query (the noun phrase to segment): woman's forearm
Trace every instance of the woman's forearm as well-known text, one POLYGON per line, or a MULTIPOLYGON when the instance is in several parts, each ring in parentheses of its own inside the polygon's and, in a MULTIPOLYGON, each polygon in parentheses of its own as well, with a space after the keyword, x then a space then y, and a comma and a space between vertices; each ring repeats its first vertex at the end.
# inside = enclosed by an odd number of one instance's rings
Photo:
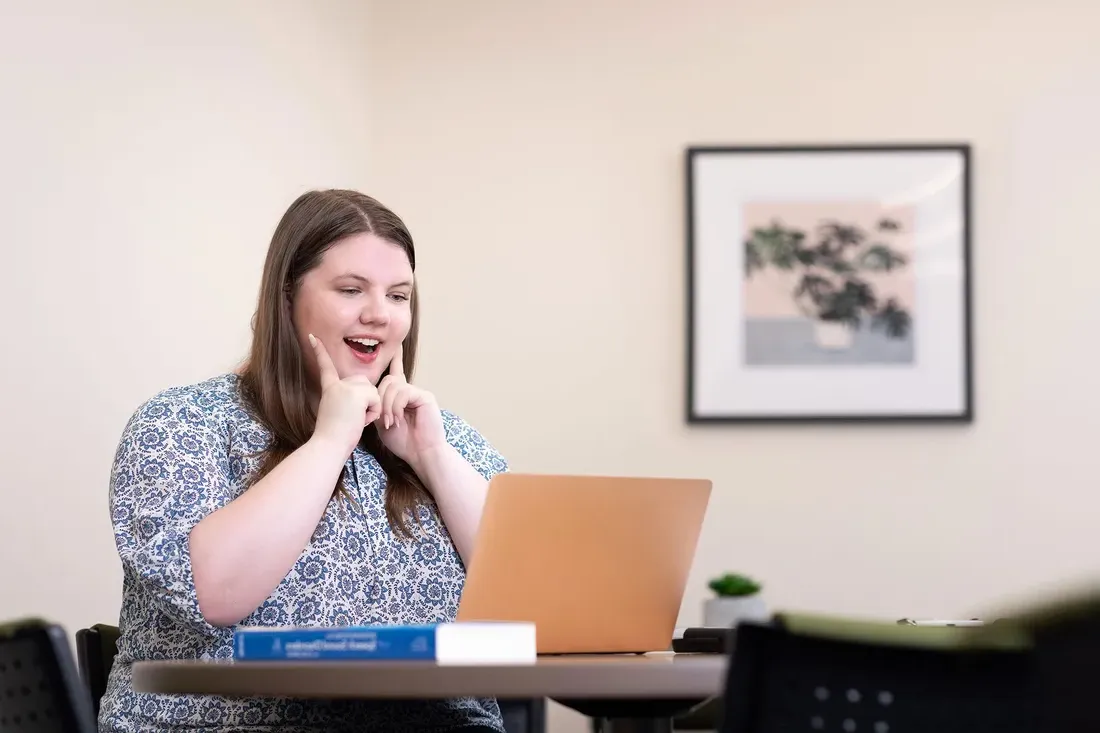
POLYGON ((452 446, 447 446, 418 457, 411 465, 435 499, 442 518, 464 564, 469 562, 486 497, 489 482, 452 446))
POLYGON ((200 611, 209 624, 216 626, 230 626, 244 619, 263 603, 290 571, 308 543, 323 515, 346 459, 342 446, 314 438, 289 455, 270 472, 232 502, 201 520, 190 533, 191 563, 200 611))

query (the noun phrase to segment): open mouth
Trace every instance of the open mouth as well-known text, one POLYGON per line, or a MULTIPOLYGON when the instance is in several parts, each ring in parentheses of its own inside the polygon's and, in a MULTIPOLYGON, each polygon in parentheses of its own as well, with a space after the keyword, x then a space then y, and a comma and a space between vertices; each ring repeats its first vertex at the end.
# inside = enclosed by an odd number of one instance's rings
POLYGON ((344 340, 349 346, 353 350, 359 353, 366 354, 375 354, 380 344, 379 340, 373 339, 359 339, 345 338, 344 340))

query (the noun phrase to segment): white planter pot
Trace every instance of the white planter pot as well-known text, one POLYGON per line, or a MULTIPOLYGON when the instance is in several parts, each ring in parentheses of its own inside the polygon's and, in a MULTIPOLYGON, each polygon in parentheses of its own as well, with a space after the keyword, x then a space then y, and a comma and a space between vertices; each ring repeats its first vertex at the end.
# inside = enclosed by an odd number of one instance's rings
POLYGON ((713 597, 706 600, 704 604, 703 625, 707 627, 732 627, 742 620, 766 620, 770 617, 764 598, 758 593, 749 596, 729 597, 713 597))
POLYGON ((833 350, 845 350, 851 348, 854 340, 854 332, 847 324, 840 322, 833 322, 815 321, 814 326, 814 335, 817 345, 822 348, 833 350))

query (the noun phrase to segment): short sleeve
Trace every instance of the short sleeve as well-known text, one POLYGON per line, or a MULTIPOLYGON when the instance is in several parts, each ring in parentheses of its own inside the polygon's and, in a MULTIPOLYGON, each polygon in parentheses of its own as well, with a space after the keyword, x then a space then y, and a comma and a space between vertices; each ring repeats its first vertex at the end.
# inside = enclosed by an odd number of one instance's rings
POLYGON ((112 525, 125 576, 141 594, 139 598, 126 598, 124 602, 148 603, 150 616, 162 614, 208 632, 213 629, 199 611, 189 550, 189 532, 202 519, 232 499, 226 441, 212 425, 203 410, 182 396, 170 397, 161 394, 141 406, 128 421, 118 447, 111 472, 110 501, 112 525))
POLYGON ((504 458, 481 434, 465 421, 453 413, 443 410, 442 415, 448 442, 488 481, 496 474, 508 471, 508 464, 504 458))

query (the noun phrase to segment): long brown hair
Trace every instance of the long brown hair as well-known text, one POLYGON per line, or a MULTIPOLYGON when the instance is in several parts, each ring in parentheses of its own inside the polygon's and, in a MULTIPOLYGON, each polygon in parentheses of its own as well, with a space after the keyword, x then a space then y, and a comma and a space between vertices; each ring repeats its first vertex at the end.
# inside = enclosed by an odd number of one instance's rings
MULTIPOLYGON (((325 252, 337 242, 351 235, 370 233, 401 247, 415 273, 415 252, 412 237, 401 219, 378 201, 357 191, 337 189, 307 192, 296 199, 282 217, 272 237, 263 270, 249 356, 241 370, 242 394, 258 420, 272 433, 253 481, 260 479, 311 437, 317 416, 307 383, 306 356, 300 347, 292 319, 292 301, 305 274, 319 265, 325 252)), ((376 458, 386 475, 385 508, 391 528, 406 537, 410 536, 407 515, 419 521, 417 505, 432 503, 426 488, 411 466, 383 447, 375 422, 365 428, 359 444, 376 458)), ((402 345, 406 379, 411 379, 415 367, 419 322, 418 293, 414 282, 411 300, 411 327, 402 345)), ((347 500, 351 498, 343 488, 344 470, 333 490, 347 500)))

